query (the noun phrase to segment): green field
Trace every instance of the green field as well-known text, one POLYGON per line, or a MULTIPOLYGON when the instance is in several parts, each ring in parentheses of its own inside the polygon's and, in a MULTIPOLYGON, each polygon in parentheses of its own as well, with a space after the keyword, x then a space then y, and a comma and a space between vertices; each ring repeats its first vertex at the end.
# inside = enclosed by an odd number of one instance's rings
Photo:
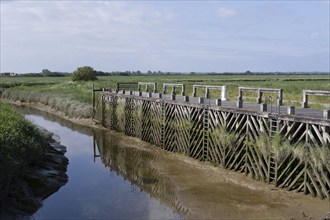
MULTIPOLYGON (((323 90, 330 91, 330 75, 322 74, 320 75, 151 75, 129 76, 106 76, 98 77, 98 81, 78 82, 73 82, 70 77, 0 77, 0 92, 2 92, 2 97, 16 100, 27 101, 39 101, 61 110, 70 115, 78 109, 82 109, 82 105, 90 107, 92 100, 92 84, 94 83, 96 88, 115 88, 116 82, 154 82, 158 83, 158 91, 161 91, 162 83, 182 83, 186 85, 186 94, 191 95, 192 89, 192 85, 196 84, 211 85, 227 85, 227 96, 228 100, 235 101, 237 100, 239 86, 246 86, 262 88, 283 88, 283 93, 284 105, 293 105, 299 107, 302 100, 302 90, 323 90), (66 107, 61 109, 62 104, 71 107, 71 111, 66 107), (76 108, 72 107, 79 104, 80 106, 76 108), (74 106, 71 102, 75 102, 74 106)), ((329 109, 330 97, 311 96, 309 99, 312 108, 329 109)), ((244 101, 250 102, 254 102, 257 94, 253 93, 244 93, 244 101)), ((220 91, 211 91, 211 97, 215 98, 220 96, 220 91)), ((91 108, 85 109, 78 114, 88 116, 91 108)), ((264 97, 272 96, 276 99, 276 94, 268 93, 264 93, 264 97)), ((197 95, 204 96, 204 91, 200 90, 197 95)))

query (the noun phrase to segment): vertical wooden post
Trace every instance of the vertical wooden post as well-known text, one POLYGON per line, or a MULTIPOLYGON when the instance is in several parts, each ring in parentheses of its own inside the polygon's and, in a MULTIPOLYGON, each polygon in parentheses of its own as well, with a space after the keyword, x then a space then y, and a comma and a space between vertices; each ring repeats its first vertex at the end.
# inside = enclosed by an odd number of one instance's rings
POLYGON ((185 94, 185 85, 182 85, 182 89, 181 96, 184 96, 185 94))
POLYGON ((307 175, 308 163, 309 162, 305 161, 304 170, 304 193, 306 196, 307 192, 307 175))
POLYGON ((95 134, 93 134, 93 162, 95 163, 96 152, 95 139, 95 134))
POLYGON ((196 87, 194 85, 193 88, 192 97, 196 97, 196 87))
POLYGON ((278 185, 278 162, 275 158, 274 163, 275 163, 274 166, 275 164, 274 170, 274 174, 275 172, 274 177, 274 183, 276 188, 278 185))
POLYGON ((283 89, 280 89, 278 92, 278 96, 279 98, 277 104, 278 106, 282 106, 283 104, 283 89))
POLYGON ((270 179, 271 173, 270 175, 271 170, 270 165, 271 167, 271 155, 269 155, 267 161, 267 183, 270 184, 270 179))
POLYGON ((104 128, 105 126, 105 102, 104 97, 102 94, 101 101, 101 123, 104 128))
POLYGON ((226 85, 223 85, 221 91, 221 99, 222 101, 226 101, 227 100, 226 97, 226 85))
POLYGON ((157 93, 157 83, 154 83, 154 91, 152 92, 157 93))
POLYGON ((94 118, 95 112, 95 97, 94 84, 92 84, 92 99, 93 113, 92 118, 94 118))
POLYGON ((248 143, 250 139, 249 136, 250 138, 249 133, 249 128, 248 124, 249 120, 249 118, 248 116, 245 123, 247 124, 246 127, 246 136, 245 151, 245 175, 248 175, 248 160, 249 146, 247 145, 250 145, 246 143, 248 143))
MULTIPOLYGON (((305 144, 308 144, 309 142, 309 137, 310 125, 306 123, 306 127, 305 140, 305 144)), ((306 146, 305 147, 306 149, 306 146)))

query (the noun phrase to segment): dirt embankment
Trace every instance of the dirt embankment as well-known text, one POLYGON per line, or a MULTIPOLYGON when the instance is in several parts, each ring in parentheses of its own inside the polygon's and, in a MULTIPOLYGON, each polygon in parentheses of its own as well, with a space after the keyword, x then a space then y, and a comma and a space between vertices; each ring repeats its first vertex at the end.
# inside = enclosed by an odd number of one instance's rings
MULTIPOLYGON (((321 200, 310 196, 306 196, 301 193, 289 192, 247 177, 243 174, 227 170, 220 167, 215 167, 208 163, 200 162, 186 156, 164 151, 158 148, 134 138, 126 137, 127 142, 135 143, 131 146, 148 151, 156 155, 158 159, 152 163, 160 172, 170 178, 174 185, 177 197, 184 206, 190 211, 183 218, 190 219, 319 219, 327 214, 330 210, 330 199, 321 200)), ((96 128, 101 128, 91 119, 75 119, 69 118, 62 113, 41 104, 28 105, 57 115, 78 124, 96 128)))
POLYGON ((42 201, 57 191, 64 185, 67 183, 68 179, 66 172, 67 171, 68 159, 65 157, 66 147, 61 145, 52 138, 52 134, 44 129, 40 128, 43 131, 44 135, 50 136, 49 141, 48 139, 49 144, 46 149, 46 155, 42 162, 39 164, 30 165, 25 172, 24 176, 20 182, 14 184, 5 203, 4 202, 0 208, 0 219, 16 219, 18 218, 27 219, 35 213, 42 205, 42 201))

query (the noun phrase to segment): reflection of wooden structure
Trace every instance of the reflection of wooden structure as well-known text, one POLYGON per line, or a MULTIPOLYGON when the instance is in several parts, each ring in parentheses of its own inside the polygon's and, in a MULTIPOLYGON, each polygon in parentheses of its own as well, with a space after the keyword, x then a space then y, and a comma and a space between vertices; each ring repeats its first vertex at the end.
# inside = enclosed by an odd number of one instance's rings
MULTIPOLYGON (((309 145, 313 149, 321 149, 321 146, 329 150, 330 144, 330 120, 323 118, 317 118, 301 117, 296 115, 278 114, 261 111, 255 111, 238 108, 230 108, 221 106, 201 104, 189 102, 183 102, 107 92, 101 92, 101 97, 97 111, 97 117, 105 127, 118 131, 123 132, 127 135, 140 138, 140 139, 172 152, 180 152, 197 159, 220 165, 228 169, 244 173, 262 181, 272 183, 281 188, 302 192, 323 198, 330 198, 330 164, 320 160, 316 165, 315 160, 304 158, 299 158, 293 151, 289 152, 283 157, 277 157, 275 152, 269 151, 267 155, 263 154, 260 149, 256 146, 256 142, 261 135, 265 133, 271 138, 275 133, 279 133, 293 145, 303 143, 309 145), (223 138, 220 132, 223 127, 228 134, 236 134, 230 144, 222 143, 223 138)), ((329 155, 325 158, 330 160, 329 155)))
POLYGON ((161 201, 172 206, 182 214, 188 214, 188 209, 183 206, 175 193, 173 184, 169 178, 159 173, 150 163, 151 160, 155 159, 150 153, 132 148, 126 148, 120 145, 120 140, 117 140, 115 136, 109 135, 105 135, 101 133, 94 133, 94 144, 100 153, 101 159, 104 165, 110 168, 110 170, 119 174, 130 181, 131 185, 131 192, 137 192, 137 187, 146 192, 151 196, 158 198, 161 201))

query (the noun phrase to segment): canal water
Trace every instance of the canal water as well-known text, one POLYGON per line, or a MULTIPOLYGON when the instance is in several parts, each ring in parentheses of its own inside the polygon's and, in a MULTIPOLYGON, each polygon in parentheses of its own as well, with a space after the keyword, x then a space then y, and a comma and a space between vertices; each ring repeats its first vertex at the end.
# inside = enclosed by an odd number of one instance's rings
POLYGON ((67 171, 68 179, 68 183, 61 188, 55 193, 43 201, 43 206, 31 217, 34 219, 181 219, 182 215, 171 205, 171 184, 167 178, 158 174, 156 170, 152 167, 151 162, 156 159, 151 154, 126 145, 121 147, 121 140, 125 139, 124 136, 106 131, 100 131, 76 125, 53 115, 37 110, 29 108, 17 108, 26 118, 36 124, 45 128, 56 135, 61 144, 67 147, 66 157, 70 160, 67 171))

